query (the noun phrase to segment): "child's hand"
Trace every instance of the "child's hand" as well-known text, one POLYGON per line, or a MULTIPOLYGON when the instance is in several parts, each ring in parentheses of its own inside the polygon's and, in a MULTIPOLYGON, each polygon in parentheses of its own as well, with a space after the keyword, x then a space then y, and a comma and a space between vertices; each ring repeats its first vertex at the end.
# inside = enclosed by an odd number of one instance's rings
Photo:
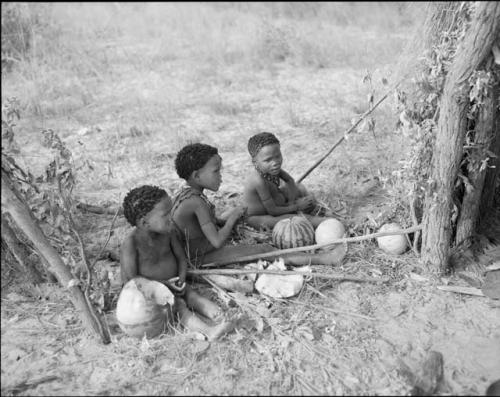
POLYGON ((290 202, 294 202, 296 199, 300 194, 300 192, 295 182, 293 180, 289 182, 287 182, 287 183, 289 198, 288 198, 290 202))
POLYGON ((306 197, 302 197, 296 200, 296 205, 297 203, 298 210, 305 210, 313 206, 315 202, 315 200, 313 196, 304 196, 306 197))
POLYGON ((236 221, 242 217, 246 215, 247 211, 247 207, 245 206, 239 206, 231 210, 228 220, 231 219, 234 221, 236 221))
POLYGON ((181 294, 184 292, 186 284, 184 283, 186 282, 180 282, 179 277, 174 277, 168 280, 168 286, 176 293, 181 294))

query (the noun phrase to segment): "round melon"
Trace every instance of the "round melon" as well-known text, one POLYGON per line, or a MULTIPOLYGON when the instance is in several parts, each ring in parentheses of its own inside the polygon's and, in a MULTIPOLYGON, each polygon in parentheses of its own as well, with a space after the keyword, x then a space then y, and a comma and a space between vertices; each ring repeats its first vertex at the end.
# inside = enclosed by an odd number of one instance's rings
POLYGON ((148 338, 152 338, 164 332, 170 319, 170 313, 169 306, 173 306, 174 302, 174 296, 167 286, 157 281, 150 280, 142 277, 136 277, 127 282, 120 293, 117 304, 116 313, 116 317, 119 325, 123 332, 130 336, 142 338, 144 335, 148 338))
POLYGON ((342 223, 336 219, 330 218, 325 220, 319 224, 315 231, 315 240, 317 244, 327 244, 335 240, 344 237, 345 229, 342 223))
MULTIPOLYGON (((407 240, 405 235, 394 235, 390 236, 386 236, 378 237, 377 240, 378 245, 384 252, 395 255, 399 255, 405 252, 407 248, 407 240)), ((389 223, 383 225, 379 230, 379 232, 385 232, 398 231, 403 229, 397 224, 395 223, 389 223)))
POLYGON ((280 220, 274 227, 272 233, 272 240, 274 245, 280 249, 285 249, 305 246, 314 244, 314 228, 308 219, 302 216, 295 216, 290 218, 280 220))

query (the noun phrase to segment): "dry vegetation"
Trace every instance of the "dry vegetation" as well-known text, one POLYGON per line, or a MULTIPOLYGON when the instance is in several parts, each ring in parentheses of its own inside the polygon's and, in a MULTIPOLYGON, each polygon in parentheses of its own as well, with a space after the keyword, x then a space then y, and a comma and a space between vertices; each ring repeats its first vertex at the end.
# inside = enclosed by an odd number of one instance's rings
MULTIPOLYGON (((28 56, 14 63, 10 72, 2 72, 2 100, 15 95, 23 106, 15 137, 21 149, 18 162, 37 176, 50 160, 41 143, 41 129, 50 128, 57 132, 74 155, 77 184, 74 194, 80 201, 98 205, 119 204, 129 189, 148 182, 175 192, 180 182, 172 167, 176 152, 187 142, 201 141, 217 146, 223 158, 223 185, 218 193, 210 195, 219 209, 238 200, 242 179, 251 163, 245 147, 249 136, 262 129, 274 132, 281 139, 286 170, 298 178, 367 108, 371 87, 362 80, 369 70, 377 97, 384 93, 383 77, 394 83, 398 57, 419 20, 420 6, 394 3, 208 3, 127 3, 39 4, 21 5, 21 12, 33 34, 28 56)), ((256 295, 226 297, 203 283, 198 288, 243 315, 236 332, 213 344, 178 329, 153 340, 138 341, 124 336, 117 327, 111 311, 107 317, 112 333, 112 344, 104 346, 85 333, 63 290, 49 283, 34 287, 13 276, 2 262, 2 352, 1 373, 2 395, 29 394, 155 395, 174 394, 300 394, 361 395, 409 393, 410 386, 401 373, 401 359, 416 371, 428 350, 438 350, 444 355, 445 381, 438 394, 481 394, 500 372, 500 315, 492 299, 449 294, 434 288, 452 279, 427 279, 412 251, 396 258, 383 254, 371 240, 351 245, 344 264, 334 271, 348 275, 390 277, 389 283, 343 283, 313 279, 296 298, 280 301, 256 295)), ((392 98, 375 111, 376 130, 356 132, 304 181, 307 187, 339 214, 352 235, 371 232, 389 219, 410 226, 396 173, 408 149, 405 139, 395 131, 396 115, 392 98)), ((113 216, 78 214, 89 255, 97 255, 113 216)), ((110 246, 115 249, 129 228, 123 218, 118 218, 110 246)), ((99 266, 117 276, 117 262, 99 261, 99 266)))

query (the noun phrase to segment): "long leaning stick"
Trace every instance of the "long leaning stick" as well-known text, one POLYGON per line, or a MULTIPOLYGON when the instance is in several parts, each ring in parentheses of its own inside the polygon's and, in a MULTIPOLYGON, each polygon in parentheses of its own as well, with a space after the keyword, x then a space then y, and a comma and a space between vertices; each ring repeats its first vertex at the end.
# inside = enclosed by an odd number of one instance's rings
POLYGON ((351 133, 360 123, 380 105, 391 93, 400 84, 402 80, 401 80, 391 88, 385 95, 381 97, 377 103, 369 108, 366 112, 361 115, 354 125, 352 125, 334 145, 329 149, 327 153, 318 160, 295 182, 300 183, 304 179, 322 162, 331 154, 336 147, 346 139, 347 135, 351 133))
POLYGON ((257 260, 265 258, 278 257, 285 254, 314 250, 320 248, 332 248, 337 244, 363 241, 384 236, 397 235, 413 233, 422 229, 422 225, 418 225, 409 228, 396 231, 380 232, 354 237, 337 239, 325 244, 319 244, 307 246, 272 251, 264 253, 245 256, 242 257, 219 261, 201 265, 202 268, 213 267, 257 260))

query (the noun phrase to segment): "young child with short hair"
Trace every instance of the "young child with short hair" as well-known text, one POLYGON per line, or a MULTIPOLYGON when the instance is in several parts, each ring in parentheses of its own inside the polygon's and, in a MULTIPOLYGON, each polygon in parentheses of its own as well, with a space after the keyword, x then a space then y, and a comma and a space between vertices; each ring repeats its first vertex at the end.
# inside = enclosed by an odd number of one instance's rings
POLYGON ((298 211, 305 212, 304 216, 310 221, 315 228, 327 218, 306 214, 315 207, 316 202, 313 196, 309 194, 302 184, 296 185, 294 180, 286 171, 281 168, 283 160, 279 141, 273 133, 263 132, 250 137, 248 144, 248 150, 252 158, 254 169, 250 174, 244 187, 243 199, 248 208, 247 224, 257 229, 272 229, 280 220, 296 216, 298 211))
POLYGON ((187 260, 182 246, 171 225, 170 213, 172 208, 172 200, 164 190, 156 186, 144 185, 130 190, 123 201, 124 214, 128 222, 135 228, 123 242, 120 249, 120 266, 122 282, 125 283, 136 276, 140 276, 162 282, 168 286, 176 296, 174 310, 178 315, 180 323, 189 330, 199 332, 207 336, 209 340, 217 339, 231 330, 234 325, 229 321, 224 321, 221 308, 186 285, 187 260), (190 311, 188 307, 211 320, 216 321, 215 325, 209 324, 195 313, 190 311))
POLYGON ((243 256, 252 253, 270 251, 272 247, 257 247, 246 245, 224 246, 231 234, 233 228, 239 219, 245 215, 246 207, 239 206, 228 211, 226 221, 217 219, 215 212, 215 207, 204 194, 204 190, 218 191, 222 182, 221 172, 222 166, 222 159, 215 147, 201 143, 193 143, 185 146, 178 153, 175 160, 175 167, 179 177, 183 178, 186 182, 175 196, 172 212, 172 219, 181 237, 190 260, 196 263, 205 263, 222 258, 243 256))

